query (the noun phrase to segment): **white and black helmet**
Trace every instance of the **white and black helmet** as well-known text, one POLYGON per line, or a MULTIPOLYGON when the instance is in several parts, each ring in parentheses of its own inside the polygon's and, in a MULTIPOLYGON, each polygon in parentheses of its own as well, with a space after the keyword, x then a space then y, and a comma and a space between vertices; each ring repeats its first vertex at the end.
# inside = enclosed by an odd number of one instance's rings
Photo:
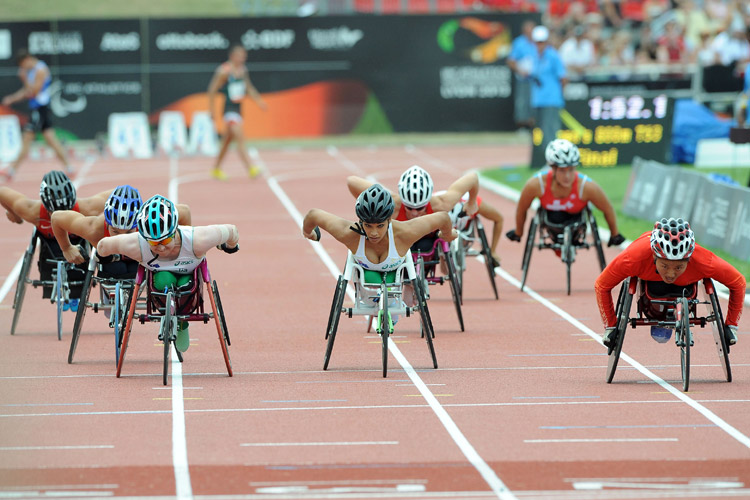
POLYGON ((550 166, 556 166, 561 168, 576 167, 580 165, 580 153, 578 147, 570 141, 566 139, 556 139, 548 143, 545 152, 545 159, 550 166))
POLYGON ((374 224, 383 222, 392 216, 394 209, 394 202, 391 193, 380 184, 374 184, 358 195, 355 207, 355 211, 358 217, 362 222, 374 224))
POLYGON ((64 172, 58 170, 54 170, 45 174, 40 185, 40 198, 44 207, 50 214, 58 210, 70 210, 75 206, 76 200, 76 190, 72 182, 64 172))
POLYGON ((651 247, 655 257, 671 260, 680 260, 689 259, 695 250, 695 236, 688 222, 680 218, 664 218, 659 221, 656 221, 650 239, 651 247))
POLYGON ((414 165, 405 171, 400 178, 398 185, 398 191, 402 202, 407 208, 416 209, 421 208, 427 205, 432 197, 433 189, 433 183, 431 177, 425 170, 418 166, 414 165))

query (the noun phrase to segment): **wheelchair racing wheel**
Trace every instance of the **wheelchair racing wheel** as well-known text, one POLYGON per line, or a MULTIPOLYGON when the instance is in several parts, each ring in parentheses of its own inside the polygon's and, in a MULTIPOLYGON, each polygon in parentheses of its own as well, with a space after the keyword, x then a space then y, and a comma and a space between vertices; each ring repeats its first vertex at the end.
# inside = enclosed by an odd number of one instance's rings
POLYGON ((727 343, 724 333, 725 329, 725 324, 719 301, 714 288, 712 280, 708 279, 707 283, 710 287, 710 291, 706 289, 711 310, 710 320, 715 342, 719 357, 727 382, 732 382, 732 377, 731 366, 729 360, 730 347, 727 343))
POLYGON ((630 289, 630 278, 627 278, 623 283, 620 290, 616 310, 617 323, 615 333, 615 344, 608 352, 608 362, 606 378, 607 383, 611 383, 613 379, 622 349, 624 339, 628 324, 630 309, 632 304, 633 294, 630 289))
POLYGON ((56 265, 55 290, 55 300, 57 312, 57 332, 58 340, 62 341, 63 313, 63 304, 68 301, 67 294, 65 294, 63 288, 65 285, 65 270, 63 261, 58 261, 56 265))
POLYGON ((176 335, 176 328, 177 324, 175 316, 175 300, 173 291, 169 290, 166 296, 164 314, 161 320, 159 337, 163 340, 164 352, 163 379, 163 385, 167 385, 168 380, 170 356, 170 345, 175 341, 176 335))
POLYGON ((534 247, 538 224, 539 226, 539 214, 537 213, 532 220, 529 227, 527 239, 522 262, 522 278, 520 290, 523 291, 527 277, 532 252, 534 247))
POLYGON ((450 253, 442 249, 441 252, 444 259, 447 265, 448 271, 448 277, 450 284, 451 292, 459 323, 461 331, 465 331, 461 307, 461 300, 460 296, 461 292, 458 283, 455 266, 450 253))
POLYGON ((388 352, 388 341, 392 327, 388 309, 388 293, 386 281, 386 273, 382 273, 382 279, 380 291, 378 327, 376 332, 381 336, 383 377, 387 378, 388 352))
MULTIPOLYGON (((72 364, 83 323, 87 307, 88 309, 88 302, 92 285, 94 271, 90 266, 85 276, 81 293, 78 311, 76 313, 71 342, 68 357, 68 364, 72 364)), ((119 356, 119 346, 118 348, 118 358, 119 356)))
POLYGON ((230 358, 228 348, 231 344, 230 338, 228 333, 228 329, 218 289, 217 281, 213 280, 211 284, 210 293, 211 304, 214 312, 214 317, 217 327, 222 353, 229 376, 233 376, 233 372, 230 358))
POLYGON ((421 280, 417 279, 413 283, 415 298, 417 302, 417 306, 419 310, 422 335, 426 340, 432 359, 434 368, 437 369, 438 365, 433 343, 434 334, 434 330, 429 313, 427 301, 424 294, 423 283, 421 280))
POLYGON ((603 249, 601 238, 599 234, 598 227, 595 216, 594 215, 590 208, 586 208, 586 215, 592 235, 601 271, 605 270, 606 264, 606 260, 603 249))
POLYGON ((15 331, 22 307, 28 281, 28 277, 36 247, 36 231, 32 236, 31 242, 24 254, 21 269, 18 277, 17 284, 14 296, 13 308, 14 312, 10 332, 11 336, 15 334, 15 331))
POLYGON ((496 282, 494 264, 491 249, 483 225, 477 216, 476 220, 477 226, 477 232, 479 236, 482 248, 481 252, 484 257, 485 263, 490 281, 494 294, 496 300, 499 299, 496 282))
POLYGON ((341 310, 346 292, 347 282, 341 274, 338 279, 335 291, 329 316, 328 324, 325 337, 327 340, 326 352, 325 352, 323 369, 326 370, 329 364, 337 330, 341 314, 341 310))
POLYGON ((690 348, 693 341, 691 336, 689 314, 689 306, 686 297, 680 297, 677 301, 675 308, 675 319, 677 320, 676 329, 676 339, 680 349, 681 372, 683 383, 683 391, 687 392, 689 387, 690 367, 690 348))

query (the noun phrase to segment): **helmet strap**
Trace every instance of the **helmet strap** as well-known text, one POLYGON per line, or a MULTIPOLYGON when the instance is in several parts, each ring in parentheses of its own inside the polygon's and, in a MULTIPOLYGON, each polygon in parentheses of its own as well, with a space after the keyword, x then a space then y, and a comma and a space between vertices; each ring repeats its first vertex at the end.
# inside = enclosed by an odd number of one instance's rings
POLYGON ((360 223, 361 222, 355 222, 354 226, 350 226, 350 230, 354 231, 354 232, 359 234, 364 237, 367 238, 367 234, 366 233, 363 229, 360 223))

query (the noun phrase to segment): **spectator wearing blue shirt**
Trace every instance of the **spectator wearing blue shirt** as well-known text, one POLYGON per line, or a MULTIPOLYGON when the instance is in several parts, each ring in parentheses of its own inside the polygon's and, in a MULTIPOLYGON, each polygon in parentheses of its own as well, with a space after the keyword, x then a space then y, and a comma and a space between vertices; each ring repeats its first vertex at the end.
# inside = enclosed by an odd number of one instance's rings
MULTIPOLYGON (((567 82, 565 66, 556 49, 548 44, 549 31, 546 27, 539 25, 532 30, 532 40, 536 46, 533 69, 530 76, 532 81, 531 90, 531 105, 535 115, 537 127, 542 130, 541 146, 543 150, 548 143, 555 139, 557 133, 561 127, 560 110, 564 108, 563 87, 567 82)), ((535 137, 534 144, 539 141, 535 137)))
POLYGON ((537 48, 530 38, 535 25, 534 21, 529 20, 522 23, 522 33, 513 40, 510 53, 507 60, 507 65, 513 72, 515 76, 514 99, 514 119, 517 128, 526 127, 531 128, 534 124, 530 101, 531 83, 529 76, 533 68, 533 61, 537 48))

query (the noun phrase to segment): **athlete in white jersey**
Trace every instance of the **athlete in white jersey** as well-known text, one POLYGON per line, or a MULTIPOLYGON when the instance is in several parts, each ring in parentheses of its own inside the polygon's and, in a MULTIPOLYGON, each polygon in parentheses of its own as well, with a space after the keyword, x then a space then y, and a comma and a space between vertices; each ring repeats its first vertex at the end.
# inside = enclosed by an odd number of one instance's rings
MULTIPOLYGON (((201 264, 210 249, 217 247, 228 253, 235 253, 238 249, 239 234, 236 226, 229 224, 191 227, 187 226, 178 226, 178 212, 173 202, 157 194, 145 202, 140 209, 137 222, 138 232, 107 237, 100 240, 97 246, 97 253, 101 256, 119 254, 138 261, 153 273, 152 281, 155 289, 160 290, 170 287, 180 288, 190 286, 193 271, 201 264)), ((179 325, 175 347, 184 352, 189 346, 189 339, 187 329, 188 323, 183 321, 179 325)))
POLYGON ((66 166, 66 174, 72 178, 74 173, 66 154, 55 134, 51 118, 51 112, 49 108, 50 98, 49 89, 52 81, 50 70, 46 64, 32 55, 25 49, 20 49, 16 55, 16 60, 19 67, 18 76, 23 84, 21 88, 15 92, 6 96, 2 100, 3 106, 9 106, 14 103, 24 100, 28 100, 30 111, 30 119, 24 127, 22 148, 17 158, 9 168, 0 172, 9 182, 12 178, 18 167, 27 157, 30 147, 37 133, 41 133, 58 158, 66 166))

